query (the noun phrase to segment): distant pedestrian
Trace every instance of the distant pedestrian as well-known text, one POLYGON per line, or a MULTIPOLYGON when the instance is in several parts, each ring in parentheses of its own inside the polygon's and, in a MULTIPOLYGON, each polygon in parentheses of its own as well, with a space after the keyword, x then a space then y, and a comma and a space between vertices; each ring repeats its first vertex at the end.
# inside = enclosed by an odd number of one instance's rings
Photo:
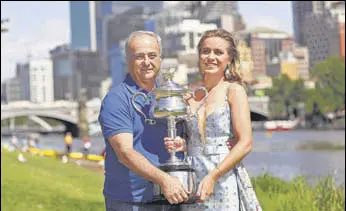
POLYGON ((19 145, 18 139, 16 135, 12 135, 11 142, 10 141, 9 151, 13 151, 19 148, 20 148, 19 145))
POLYGON ((89 153, 89 149, 90 151, 91 145, 90 138, 87 136, 86 135, 83 139, 84 145, 84 156, 87 156, 89 153))
POLYGON ((71 132, 67 132, 64 139, 66 150, 66 154, 72 153, 71 152, 72 148, 72 144, 73 140, 71 132))

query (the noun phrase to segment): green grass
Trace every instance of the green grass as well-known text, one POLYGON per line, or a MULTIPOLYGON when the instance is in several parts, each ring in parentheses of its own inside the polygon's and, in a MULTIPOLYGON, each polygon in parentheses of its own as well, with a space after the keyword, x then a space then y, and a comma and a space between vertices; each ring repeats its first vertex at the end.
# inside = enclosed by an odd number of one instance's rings
MULTIPOLYGON (((25 157, 29 160, 25 163, 20 163, 17 159, 18 152, 9 152, 2 149, 1 154, 1 210, 20 211, 37 211, 42 210, 55 211, 92 211, 105 210, 104 205, 104 200, 102 195, 103 177, 102 173, 96 173, 74 164, 63 164, 58 160, 50 158, 35 156, 25 153, 25 157)), ((305 177, 298 177, 289 182, 273 177, 266 173, 266 174, 252 179, 255 190, 264 211, 338 211, 344 210, 345 204, 345 191, 344 187, 336 187, 332 177, 321 178, 317 184, 313 186, 309 186, 305 177)))
POLYGON ((282 181, 278 178, 273 177, 266 173, 262 176, 256 177, 252 181, 263 210, 268 211, 339 211, 344 210, 345 204, 345 190, 343 186, 336 187, 333 177, 329 176, 320 179, 317 184, 312 187, 307 184, 307 179, 301 176, 296 178, 289 182, 282 181))
POLYGON ((103 174, 91 172, 85 168, 79 167, 74 164, 63 164, 60 160, 45 157, 33 156, 24 152, 24 156, 29 160, 25 163, 20 163, 17 159, 18 152, 9 152, 2 149, 1 152, 1 210, 18 211, 37 211, 41 210, 58 211, 67 211, 104 210, 104 201, 102 193, 103 181, 103 174))

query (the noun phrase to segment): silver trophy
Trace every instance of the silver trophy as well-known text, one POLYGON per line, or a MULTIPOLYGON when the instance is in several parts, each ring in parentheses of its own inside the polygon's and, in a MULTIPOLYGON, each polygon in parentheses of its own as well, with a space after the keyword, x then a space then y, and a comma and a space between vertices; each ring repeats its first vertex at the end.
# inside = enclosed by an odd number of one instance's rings
MULTIPOLYGON (((176 123, 189 118, 188 106, 185 102, 184 97, 185 94, 190 94, 194 99, 196 91, 201 90, 205 92, 205 95, 202 101, 206 98, 208 94, 206 88, 201 86, 197 87, 192 90, 183 87, 175 83, 172 79, 175 71, 164 74, 165 82, 160 86, 151 92, 155 95, 156 101, 154 112, 154 118, 167 118, 168 137, 172 138, 176 138, 176 123)), ((168 173, 169 175, 177 177, 190 192, 189 199, 186 203, 193 203, 198 198, 195 196, 196 190, 196 185, 195 183, 196 179, 195 170, 184 160, 180 160, 176 155, 175 149, 170 154, 170 158, 163 164, 159 166, 160 169, 168 173)), ((154 199, 153 203, 168 203, 167 199, 164 196, 162 189, 158 184, 154 184, 154 199)), ((137 92, 132 99, 132 103, 136 110, 143 115, 147 124, 155 124, 155 120, 146 117, 144 113, 136 107, 134 101, 137 96, 141 95, 147 98, 145 94, 141 92, 137 92)))

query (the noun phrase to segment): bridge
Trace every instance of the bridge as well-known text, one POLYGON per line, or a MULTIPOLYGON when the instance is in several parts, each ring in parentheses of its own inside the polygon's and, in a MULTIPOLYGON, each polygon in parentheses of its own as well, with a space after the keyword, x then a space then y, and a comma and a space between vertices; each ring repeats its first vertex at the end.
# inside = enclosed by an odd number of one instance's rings
MULTIPOLYGON (((37 104, 26 101, 19 101, 1 105, 1 120, 10 119, 10 131, 15 129, 14 120, 15 117, 26 116, 31 120, 37 123, 47 132, 51 132, 55 129, 47 123, 42 117, 48 118, 60 121, 65 127, 65 131, 72 131, 73 135, 78 137, 80 124, 79 118, 80 118, 78 102, 64 101, 56 101, 54 102, 37 104)), ((249 97, 248 99, 250 104, 251 116, 252 121, 257 121, 266 120, 268 116, 268 105, 269 97, 249 97)), ((86 102, 86 115, 88 123, 92 133, 97 133, 97 130, 100 130, 98 123, 98 117, 102 100, 94 99, 86 102)))

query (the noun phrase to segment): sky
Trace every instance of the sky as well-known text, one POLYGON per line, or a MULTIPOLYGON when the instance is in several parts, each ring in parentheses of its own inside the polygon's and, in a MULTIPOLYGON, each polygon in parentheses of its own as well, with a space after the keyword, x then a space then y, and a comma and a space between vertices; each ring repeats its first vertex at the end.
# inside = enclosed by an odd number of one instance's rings
MULTIPOLYGON (((32 59, 40 59, 49 58, 49 51, 59 45, 70 42, 69 1, 20 1, 1 1, 1 19, 10 18, 9 22, 4 25, 9 28, 9 32, 1 34, 1 82, 7 79, 15 76, 15 67, 17 62, 26 62, 30 53, 32 59)), ((292 16, 291 5, 291 1, 238 1, 239 11, 242 16, 248 28, 259 26, 267 27, 292 34, 293 34, 292 16)))

